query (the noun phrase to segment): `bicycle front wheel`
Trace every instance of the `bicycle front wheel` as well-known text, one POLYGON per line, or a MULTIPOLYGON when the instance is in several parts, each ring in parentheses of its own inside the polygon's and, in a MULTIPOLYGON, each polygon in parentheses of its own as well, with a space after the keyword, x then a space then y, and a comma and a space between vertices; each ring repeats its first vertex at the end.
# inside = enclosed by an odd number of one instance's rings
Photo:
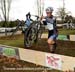
POLYGON ((24 43, 25 47, 31 47, 33 44, 36 38, 36 29, 31 27, 31 28, 27 30, 26 34, 24 36, 24 43))

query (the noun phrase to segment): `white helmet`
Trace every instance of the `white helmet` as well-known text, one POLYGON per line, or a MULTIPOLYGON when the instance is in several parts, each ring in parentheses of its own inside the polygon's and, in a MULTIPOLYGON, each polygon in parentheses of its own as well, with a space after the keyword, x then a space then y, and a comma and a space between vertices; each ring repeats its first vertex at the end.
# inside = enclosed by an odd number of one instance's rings
POLYGON ((48 7, 47 9, 46 7, 46 12, 53 12, 53 7, 48 7))

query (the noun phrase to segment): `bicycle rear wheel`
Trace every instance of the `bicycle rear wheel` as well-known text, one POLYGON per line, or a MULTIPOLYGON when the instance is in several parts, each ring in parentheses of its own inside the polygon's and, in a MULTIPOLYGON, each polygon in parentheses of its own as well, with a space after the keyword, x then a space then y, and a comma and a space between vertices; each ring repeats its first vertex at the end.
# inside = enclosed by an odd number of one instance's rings
POLYGON ((31 47, 33 44, 36 38, 36 29, 32 27, 30 27, 26 32, 24 35, 24 46, 27 47, 31 47))

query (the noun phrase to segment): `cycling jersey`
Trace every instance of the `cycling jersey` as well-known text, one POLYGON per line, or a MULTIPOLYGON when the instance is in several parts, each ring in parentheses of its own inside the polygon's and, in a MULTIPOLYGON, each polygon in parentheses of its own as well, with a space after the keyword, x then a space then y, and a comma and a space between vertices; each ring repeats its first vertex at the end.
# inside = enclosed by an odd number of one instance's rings
POLYGON ((47 26, 49 31, 52 30, 55 32, 53 33, 57 32, 56 19, 55 17, 51 16, 50 18, 46 17, 45 18, 46 20, 46 24, 47 26), (49 29, 50 28, 51 26, 51 29, 49 29), (50 26, 49 27, 49 25, 50 25, 50 26))
POLYGON ((57 36, 57 31, 56 22, 56 18, 53 16, 52 15, 49 19, 49 17, 45 17, 46 21, 45 24, 47 26, 48 30, 48 38, 50 38, 55 39, 57 36))
POLYGON ((26 19, 26 23, 25 24, 29 27, 31 23, 30 19, 26 19))

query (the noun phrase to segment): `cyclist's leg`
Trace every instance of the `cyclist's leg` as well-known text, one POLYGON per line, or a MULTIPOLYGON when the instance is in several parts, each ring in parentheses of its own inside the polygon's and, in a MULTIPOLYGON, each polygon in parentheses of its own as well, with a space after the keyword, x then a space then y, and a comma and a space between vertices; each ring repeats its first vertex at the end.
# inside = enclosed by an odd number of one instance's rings
POLYGON ((49 45, 50 51, 52 53, 54 53, 56 49, 56 39, 57 35, 54 34, 48 37, 48 41, 47 41, 49 45))

